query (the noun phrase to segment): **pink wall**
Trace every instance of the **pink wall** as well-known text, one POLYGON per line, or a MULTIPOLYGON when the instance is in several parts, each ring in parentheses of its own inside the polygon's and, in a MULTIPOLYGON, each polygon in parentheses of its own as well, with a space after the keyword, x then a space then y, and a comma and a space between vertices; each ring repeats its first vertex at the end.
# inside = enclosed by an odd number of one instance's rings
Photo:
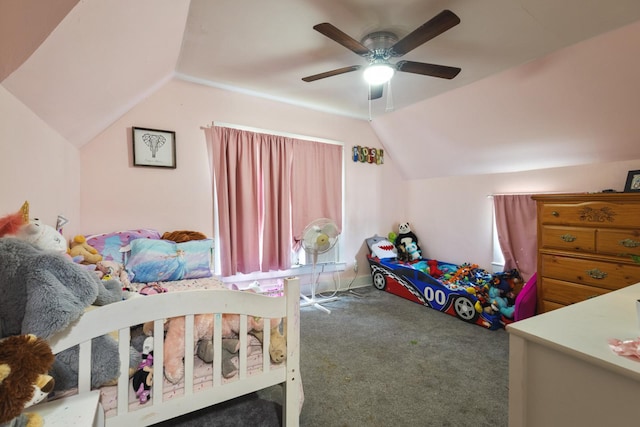
POLYGON ((71 221, 64 229, 65 237, 71 237, 80 230, 80 170, 78 166, 80 157, 78 150, 42 121, 10 93, 0 86, 0 175, 3 183, 0 187, 0 216, 16 212, 25 200, 29 200, 31 217, 38 217, 46 224, 55 226, 58 214, 63 214, 71 221))
MULTIPOLYGON (((347 156, 352 145, 380 146, 368 123, 329 115, 262 99, 174 80, 129 112, 79 152, 0 86, 2 128, 0 170, 6 184, 0 188, 0 198, 3 214, 15 212, 24 200, 30 200, 33 213, 52 225, 58 214, 65 214, 72 221, 65 229, 65 234, 102 232, 134 227, 153 227, 163 231, 181 228, 200 230, 212 236, 211 190, 204 138, 200 127, 215 119, 219 121, 344 141, 347 156), (177 131, 178 169, 172 170, 132 167, 130 139, 131 126, 171 129, 177 131)), ((367 279, 364 239, 376 233, 383 235, 396 228, 399 221, 410 221, 427 256, 453 262, 474 262, 489 270, 492 258, 490 194, 518 192, 595 191, 607 188, 622 190, 628 170, 640 169, 640 160, 514 173, 403 181, 391 157, 386 154, 384 167, 346 161, 346 199, 344 260, 349 264, 342 278, 344 286, 353 276, 351 264, 356 257, 360 266, 358 283, 367 279)))
MULTIPOLYGON (((360 145, 379 148, 380 144, 368 123, 364 121, 340 117, 273 101, 191 83, 175 79, 139 104, 81 149, 82 173, 85 178, 81 184, 81 198, 82 230, 87 233, 106 232, 137 227, 149 227, 164 231, 179 229, 198 230, 213 236, 211 184, 204 134, 201 128, 215 121, 345 142, 345 157, 350 156, 352 145, 360 145), (176 170, 136 167, 132 167, 131 144, 131 126, 170 130, 176 131, 177 165, 176 170)), ((392 159, 387 157, 383 166, 346 162, 345 215, 343 260, 351 264, 356 256, 360 256, 359 265, 366 265, 363 238, 387 229, 399 211, 403 187, 392 159)), ((367 274, 367 269, 361 269, 360 274, 367 274)))

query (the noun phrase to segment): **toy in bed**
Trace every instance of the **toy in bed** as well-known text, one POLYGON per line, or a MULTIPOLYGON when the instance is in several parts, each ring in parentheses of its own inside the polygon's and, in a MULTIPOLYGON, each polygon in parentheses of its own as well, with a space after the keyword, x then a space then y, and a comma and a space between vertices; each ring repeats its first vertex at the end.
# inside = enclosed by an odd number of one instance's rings
MULTIPOLYGON (((185 321, 184 317, 169 318, 164 326, 166 330, 164 345, 164 372, 165 378, 174 384, 182 380, 184 373, 184 360, 185 321)), ((212 341, 214 332, 214 316, 210 314, 199 314, 195 316, 194 325, 195 330, 194 337, 194 348, 202 340, 212 341)), ((231 314, 222 314, 221 338, 236 338, 240 331, 240 316, 231 314)), ((263 334, 264 322, 262 318, 251 316, 247 316, 247 331, 263 342, 263 334)), ((283 341, 271 339, 269 353, 274 362, 281 363, 286 353, 285 349, 275 347, 283 345, 283 341)), ((277 330, 281 319, 271 319, 271 330, 277 330)))
POLYGON ((25 201, 18 212, 6 215, 0 219, 0 237, 11 236, 30 243, 40 249, 61 253, 66 253, 68 249, 67 242, 60 232, 54 228, 42 222, 37 218, 29 218, 29 203, 25 201))
MULTIPOLYGON (((119 360, 125 360, 128 356, 126 345, 131 339, 132 328, 145 324, 153 328, 153 363, 156 368, 163 366, 165 357, 164 332, 166 319, 181 318, 184 324, 184 336, 182 346, 184 377, 178 384, 171 384, 156 370, 149 392, 149 398, 142 404, 127 373, 121 371, 117 386, 100 388, 101 407, 104 411, 104 423, 107 427, 126 425, 151 425, 278 384, 283 385, 283 425, 297 427, 303 398, 299 361, 300 290, 298 278, 287 278, 285 282, 282 296, 272 297, 227 289, 219 281, 220 289, 195 289, 189 286, 196 280, 189 280, 184 292, 171 291, 160 294, 128 299, 87 312, 67 330, 51 338, 51 347, 54 353, 79 345, 81 352, 78 374, 78 387, 59 399, 47 403, 67 405, 64 399, 92 395, 91 386, 86 380, 91 369, 92 348, 88 344, 96 336, 114 330, 119 334, 119 360), (265 333, 264 344, 251 352, 249 326, 257 318, 263 319, 263 323, 270 325, 272 320, 286 318, 287 322, 282 322, 287 341, 286 354, 281 364, 272 363, 269 351, 271 335, 265 333), (206 364, 197 357, 193 344, 198 333, 196 322, 197 315, 208 314, 213 320, 212 363, 206 364), (230 378, 222 375, 223 317, 226 313, 237 317, 239 328, 235 345, 227 349, 238 362, 233 366, 238 372, 225 372, 230 378)), ((164 282, 168 288, 176 288, 164 282)))
MULTIPOLYGON (((4 297, 0 299, 0 337, 24 334, 32 334, 47 340, 56 333, 65 329, 82 316, 86 308, 92 304, 104 305, 122 301, 122 291, 120 283, 114 280, 102 281, 93 273, 70 261, 65 255, 37 248, 25 241, 11 237, 1 237, 0 242, 0 291, 4 297)), ((120 366, 118 355, 118 345, 110 336, 99 336, 92 342, 94 361, 91 377, 92 386, 97 387, 113 381, 118 377, 120 366)), ((75 386, 78 356, 78 349, 71 349, 57 355, 51 373, 55 380, 57 389, 63 389, 75 386)), ((140 356, 134 349, 130 349, 130 366, 136 367, 140 356)))
POLYGON ((132 375, 132 385, 135 393, 141 404, 145 403, 149 400, 153 378, 153 337, 147 337, 143 342, 142 360, 138 366, 138 370, 132 375))
POLYGON ((418 244, 418 239, 414 232, 412 231, 408 222, 400 223, 398 227, 399 232, 396 237, 394 242, 397 248, 399 253, 405 261, 415 261, 422 258, 422 251, 418 244))
POLYGON ((512 317, 505 316, 510 310, 506 305, 501 311, 496 299, 491 301, 489 293, 494 276, 476 265, 466 264, 458 265, 430 259, 423 259, 415 261, 403 261, 396 257, 381 257, 378 248, 381 241, 366 239, 371 252, 368 258, 374 286, 378 289, 383 290, 456 317, 466 322, 482 326, 492 330, 498 329, 512 321, 512 317))
POLYGON ((82 264, 95 264, 102 260, 102 255, 98 253, 98 251, 87 243, 85 236, 81 235, 76 235, 71 241, 69 245, 69 255, 73 258, 80 257, 82 258, 78 261, 82 264))

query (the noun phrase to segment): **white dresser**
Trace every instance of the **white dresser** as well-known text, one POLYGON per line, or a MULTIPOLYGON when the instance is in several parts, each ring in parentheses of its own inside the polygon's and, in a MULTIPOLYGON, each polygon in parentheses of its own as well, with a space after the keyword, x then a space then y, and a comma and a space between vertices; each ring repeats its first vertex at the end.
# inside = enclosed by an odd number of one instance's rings
POLYGON ((607 294, 508 325, 509 339, 509 427, 600 426, 640 426, 640 362, 617 355, 609 348, 608 338, 637 339, 640 334, 636 300, 640 299, 640 283, 607 294))

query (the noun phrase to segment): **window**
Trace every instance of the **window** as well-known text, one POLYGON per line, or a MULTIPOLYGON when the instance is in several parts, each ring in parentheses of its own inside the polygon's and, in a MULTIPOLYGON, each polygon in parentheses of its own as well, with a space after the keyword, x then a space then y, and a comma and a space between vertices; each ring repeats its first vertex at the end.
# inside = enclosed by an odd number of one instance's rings
POLYGON ((302 231, 309 222, 319 217, 331 218, 342 229, 343 159, 343 145, 221 126, 204 129, 210 151, 213 173, 217 214, 216 247, 220 257, 220 271, 223 276, 242 273, 288 269, 292 264, 291 250, 299 248, 302 231))

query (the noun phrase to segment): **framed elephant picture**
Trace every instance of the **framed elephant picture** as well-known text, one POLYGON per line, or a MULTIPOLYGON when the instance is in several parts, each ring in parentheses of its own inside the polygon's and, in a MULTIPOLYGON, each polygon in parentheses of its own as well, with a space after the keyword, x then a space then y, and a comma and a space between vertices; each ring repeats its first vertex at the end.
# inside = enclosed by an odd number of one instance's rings
POLYGON ((176 169, 176 145, 175 132, 172 131, 133 127, 132 131, 133 163, 134 166, 157 167, 176 169))

